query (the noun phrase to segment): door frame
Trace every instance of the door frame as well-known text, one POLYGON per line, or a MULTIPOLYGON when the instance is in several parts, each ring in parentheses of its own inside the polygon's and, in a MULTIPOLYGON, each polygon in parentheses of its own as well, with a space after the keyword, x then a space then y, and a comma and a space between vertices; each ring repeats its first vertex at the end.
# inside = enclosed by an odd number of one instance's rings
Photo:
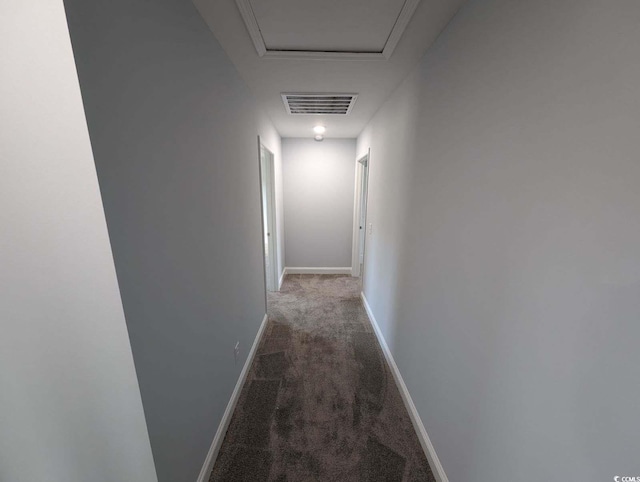
POLYGON ((260 136, 258 136, 258 158, 259 170, 260 216, 262 228, 261 247, 263 259, 263 265, 265 281, 265 295, 267 291, 279 291, 278 264, 277 241, 276 207, 275 194, 275 157, 272 151, 267 148, 262 142, 260 136), (268 245, 270 256, 270 265, 268 271, 266 265, 266 257, 264 247, 264 240, 268 236, 268 245), (263 174, 266 178, 267 190, 266 196, 263 196, 263 174), (267 155, 265 165, 263 166, 262 156, 263 150, 267 155), (267 219, 265 226, 264 214, 266 207, 267 219), (263 197, 266 197, 267 207, 263 203, 263 197))
POLYGON ((368 188, 370 169, 370 148, 365 155, 357 158, 355 162, 355 178, 354 201, 353 227, 352 242, 352 277, 360 277, 363 273, 360 272, 360 237, 361 229, 364 230, 363 257, 363 272, 364 270, 364 253, 366 250, 366 222, 368 198, 368 188), (364 191, 365 201, 365 221, 363 226, 360 225, 361 209, 361 198, 363 195, 363 178, 365 171, 365 167, 367 170, 367 184, 364 191))

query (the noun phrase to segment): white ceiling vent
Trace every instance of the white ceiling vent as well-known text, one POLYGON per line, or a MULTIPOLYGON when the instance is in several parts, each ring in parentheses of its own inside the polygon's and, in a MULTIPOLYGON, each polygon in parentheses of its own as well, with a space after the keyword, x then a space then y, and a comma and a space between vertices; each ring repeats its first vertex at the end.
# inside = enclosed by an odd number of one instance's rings
POLYGON ((357 94, 316 94, 294 93, 284 93, 281 94, 288 114, 295 115, 346 115, 350 113, 357 98, 357 94))

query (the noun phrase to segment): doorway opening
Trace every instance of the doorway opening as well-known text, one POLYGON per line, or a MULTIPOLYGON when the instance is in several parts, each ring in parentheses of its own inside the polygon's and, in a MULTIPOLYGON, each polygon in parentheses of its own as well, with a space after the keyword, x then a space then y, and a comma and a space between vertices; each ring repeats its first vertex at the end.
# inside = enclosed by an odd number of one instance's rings
POLYGON ((278 278, 277 241, 276 237, 277 235, 275 215, 275 185, 274 156, 272 152, 264 146, 258 137, 259 149, 260 183, 261 191, 261 205, 263 233, 262 242, 264 257, 265 279, 266 292, 278 291, 279 287, 278 278))
POLYGON ((356 161, 356 176, 354 210, 353 241, 352 258, 352 276, 357 277, 363 277, 364 270, 367 222, 367 210, 368 188, 369 168, 370 150, 366 155, 356 161))

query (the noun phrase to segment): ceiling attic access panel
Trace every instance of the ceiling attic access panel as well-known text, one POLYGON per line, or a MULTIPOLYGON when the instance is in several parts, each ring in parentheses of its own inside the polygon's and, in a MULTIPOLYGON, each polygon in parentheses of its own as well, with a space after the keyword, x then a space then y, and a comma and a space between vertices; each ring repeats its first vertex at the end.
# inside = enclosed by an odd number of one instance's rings
POLYGON ((354 0, 347 2, 343 0, 327 0, 319 3, 313 0, 235 0, 259 56, 269 58, 288 58, 330 60, 387 60, 394 50, 418 5, 421 0, 354 0))

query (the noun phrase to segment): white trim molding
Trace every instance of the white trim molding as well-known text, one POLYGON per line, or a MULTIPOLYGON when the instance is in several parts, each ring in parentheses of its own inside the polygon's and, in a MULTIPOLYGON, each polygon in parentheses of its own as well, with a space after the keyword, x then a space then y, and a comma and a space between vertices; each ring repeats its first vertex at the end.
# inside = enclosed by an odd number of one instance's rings
POLYGON ((351 267, 286 267, 285 270, 285 274, 346 274, 351 275, 352 269, 351 267))
POLYGON ((433 445, 422 422, 419 414, 413 402, 407 387, 397 366, 373 313, 364 293, 365 292, 361 292, 361 298, 366 311, 378 340, 381 346, 386 360, 389 366, 406 408, 410 416, 413 425, 437 482, 449 482, 443 467, 438 458, 433 445))
POLYGON ((238 8, 259 56, 262 57, 266 54, 267 50, 256 18, 250 3, 250 0, 235 0, 238 8))
POLYGON ((259 57, 277 59, 320 60, 343 60, 384 61, 390 58, 421 0, 406 0, 403 5, 381 52, 367 52, 355 51, 351 52, 333 51, 274 50, 267 48, 256 17, 249 0, 236 0, 237 5, 259 57))
POLYGON ((279 279, 278 291, 280 291, 282 287, 282 285, 287 274, 287 272, 286 268, 284 269, 283 269, 282 273, 279 279))
POLYGON ((255 339, 236 384, 217 430, 210 448, 198 477, 197 482, 208 482, 212 470, 220 449, 244 384, 245 384, 248 373, 254 358, 261 339, 267 325, 268 315, 265 314, 255 339))

